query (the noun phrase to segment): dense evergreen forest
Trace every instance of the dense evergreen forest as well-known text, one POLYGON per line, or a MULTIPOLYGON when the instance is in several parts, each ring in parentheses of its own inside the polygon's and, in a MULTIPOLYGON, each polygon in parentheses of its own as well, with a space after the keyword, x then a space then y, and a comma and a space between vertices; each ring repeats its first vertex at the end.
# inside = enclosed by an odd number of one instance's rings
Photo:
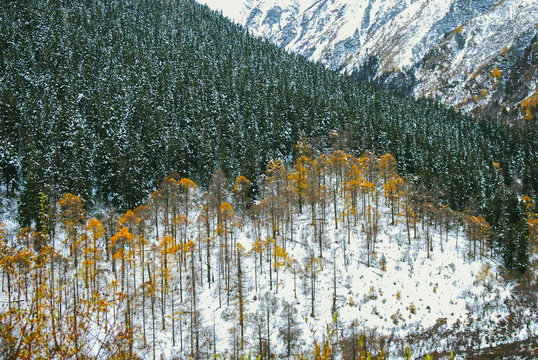
POLYGON ((2 186, 8 196, 18 196, 20 225, 40 224, 40 193, 44 192, 52 205, 66 193, 79 194, 89 209, 112 206, 120 210, 132 209, 141 203, 170 172, 192 179, 202 187, 207 187, 212 176, 220 168, 230 180, 242 175, 253 181, 252 195, 257 194, 268 160, 280 158, 290 163, 297 155, 294 146, 303 132, 318 150, 343 149, 357 155, 369 150, 376 154, 390 153, 397 159, 400 173, 429 190, 441 202, 456 210, 483 214, 494 230, 491 238, 502 252, 505 267, 524 271, 528 260, 525 220, 518 196, 526 193, 535 203, 538 192, 538 137, 533 123, 521 130, 491 121, 471 119, 425 99, 416 100, 384 91, 333 72, 245 34, 245 30, 193 1, 35 1, 2 1, 0 28, 0 170, 2 186))

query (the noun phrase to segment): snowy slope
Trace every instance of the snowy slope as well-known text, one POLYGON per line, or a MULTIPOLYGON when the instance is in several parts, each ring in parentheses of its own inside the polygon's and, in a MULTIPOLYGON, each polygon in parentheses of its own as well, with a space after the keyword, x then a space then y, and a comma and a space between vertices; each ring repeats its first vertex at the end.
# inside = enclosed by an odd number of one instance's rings
MULTIPOLYGON (((228 240, 245 248, 242 262, 245 332, 245 351, 241 354, 256 353, 260 329, 266 342, 268 332, 271 352, 283 359, 286 353, 282 332, 290 317, 299 335, 293 350, 294 354, 311 351, 313 339, 322 340, 327 325, 333 324, 333 308, 338 311, 337 336, 331 344, 339 359, 345 351, 341 344, 354 332, 367 335, 368 349, 378 355, 382 346, 389 359, 404 359, 403 350, 409 345, 414 358, 423 358, 425 353, 476 350, 518 341, 529 341, 538 336, 537 309, 531 305, 537 295, 525 301, 524 297, 513 292, 514 284, 503 280, 497 272, 495 262, 487 257, 472 259, 473 247, 458 220, 451 224, 448 233, 440 226, 417 224, 417 238, 412 235, 410 245, 403 216, 396 216, 397 223, 392 226, 390 207, 381 199, 379 223, 380 229, 372 254, 368 260, 362 216, 357 225, 342 221, 336 229, 332 206, 327 207, 327 222, 323 236, 323 256, 319 256, 319 245, 307 206, 302 214, 295 213, 293 226, 282 229, 288 239, 278 238, 276 244, 285 247, 286 258, 278 268, 271 264, 271 256, 262 250, 263 262, 252 248, 258 236, 265 237, 264 225, 253 225, 250 220, 240 221, 240 214, 236 216, 228 240), (308 262, 314 256, 319 259, 315 281, 310 281, 308 262), (428 236, 432 241, 432 248, 428 253, 425 240, 428 236), (311 286, 315 286, 315 299, 312 300, 311 286), (294 311, 286 314, 285 307, 290 306, 294 311)), ((169 298, 166 308, 162 309, 157 295, 156 357, 163 359, 187 358, 191 355, 192 307, 190 292, 189 265, 192 258, 196 263, 196 308, 200 337, 200 358, 210 358, 215 352, 225 359, 237 356, 238 310, 236 255, 231 258, 231 297, 225 289, 225 279, 221 279, 215 269, 222 268, 216 246, 212 255, 213 280, 208 284, 205 259, 207 246, 200 240, 200 228, 195 220, 188 224, 187 237, 195 241, 195 253, 201 256, 189 257, 183 275, 170 259, 169 298), (161 325, 160 311, 166 315, 166 331, 161 325), (183 278, 183 301, 179 297, 180 278, 183 278), (175 314, 176 324, 173 331, 171 314, 175 314)), ((147 299, 145 304, 138 303, 133 321, 138 330, 135 336, 136 349, 144 359, 152 359, 151 321, 152 313, 150 303, 147 299), (140 338, 144 314, 148 345, 143 345, 140 338)), ((106 354, 98 355, 108 335, 101 326, 92 322, 87 332, 89 350, 97 359, 106 358, 106 354)), ((111 303, 108 326, 121 328, 122 316, 116 316, 116 308, 125 309, 125 301, 118 301, 107 292, 106 298, 111 303)), ((159 262, 158 240, 154 231, 148 238, 145 267, 159 262)), ((120 276, 103 260, 99 265, 103 274, 101 288, 113 289, 114 279, 120 276)), ((8 231, 7 242, 15 241, 16 228, 8 213, 1 217, 8 231)), ((202 215, 201 192, 194 194, 196 209, 190 216, 195 219, 202 215)), ((6 309, 7 292, 5 288, 0 294, 0 308, 6 309)), ((337 210, 339 214, 344 210, 344 201, 338 201, 337 210)), ((216 234, 212 241, 215 245, 223 242, 216 234)), ((3 202, 4 209, 9 210, 14 204, 3 202)), ((136 269, 136 284, 143 283, 136 269)), ((65 247, 62 252, 69 257, 69 250, 65 247)), ((74 271, 69 269, 68 278, 72 278, 74 271)), ((65 235, 59 231, 58 239, 65 235)))
POLYGON ((511 107, 515 105, 507 95, 506 87, 510 81, 517 83, 521 93, 520 98, 525 98, 535 91, 538 80, 538 62, 535 49, 524 68, 517 70, 515 66, 519 57, 518 53, 528 48, 536 48, 538 31, 536 25, 538 17, 538 3, 530 0, 502 1, 490 10, 470 20, 448 35, 418 67, 416 73, 418 81, 415 91, 416 96, 428 96, 443 100, 448 104, 455 106, 462 105, 464 110, 470 110, 476 106, 486 106, 490 103, 505 102, 504 107, 511 107), (501 79, 494 78, 492 75, 495 68, 499 68, 501 79))
POLYGON ((460 0, 441 1, 423 0, 364 0, 360 1, 338 0, 307 1, 289 0, 254 0, 232 1, 200 0, 213 8, 222 10, 224 15, 245 26, 251 34, 266 38, 290 51, 298 53, 332 68, 351 73, 370 64, 368 70, 390 87, 401 83, 400 77, 405 77, 406 90, 417 96, 430 96, 452 106, 458 106, 467 111, 495 114, 503 108, 511 109, 534 92, 538 78, 538 58, 524 53, 536 45, 538 10, 538 4, 531 0, 482 0, 478 1, 460 0), (461 103, 466 96, 470 100, 484 89, 493 90, 488 72, 473 78, 474 86, 468 83, 473 73, 499 68, 504 77, 495 88, 497 96, 461 103), (513 96, 512 87, 518 87, 518 94, 513 96))

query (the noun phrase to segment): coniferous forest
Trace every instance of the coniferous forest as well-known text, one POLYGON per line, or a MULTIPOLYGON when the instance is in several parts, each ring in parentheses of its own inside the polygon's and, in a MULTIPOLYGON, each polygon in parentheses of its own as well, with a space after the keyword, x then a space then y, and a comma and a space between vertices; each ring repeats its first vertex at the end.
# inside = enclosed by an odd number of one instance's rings
MULTIPOLYGON (((80 304, 64 304, 74 313, 86 306, 108 306, 90 299, 96 288, 96 280, 97 244, 102 242, 101 257, 111 263, 123 297, 134 300, 121 309, 125 316, 124 336, 130 336, 137 281, 141 281, 154 292, 143 304, 154 313, 157 288, 164 293, 166 276, 149 281, 159 268, 149 266, 137 246, 143 247, 146 228, 151 225, 159 258, 174 253, 170 260, 158 258, 164 274, 167 261, 176 262, 177 270, 195 273, 195 251, 189 248, 187 235, 197 231, 210 239, 213 232, 233 250, 195 249, 209 258, 199 266, 210 266, 209 254, 217 250, 225 265, 233 258, 234 264, 218 270, 217 278, 229 281, 230 271, 240 274, 242 253, 222 238, 231 232, 233 211, 221 208, 235 192, 233 207, 257 224, 251 208, 266 198, 271 164, 294 170, 280 179, 290 182, 287 198, 297 214, 312 210, 312 224, 319 220, 314 212, 324 197, 301 189, 315 177, 320 181, 324 175, 308 175, 296 169, 305 159, 343 151, 350 156, 380 159, 390 153, 395 167, 385 178, 380 167, 366 178, 377 188, 385 186, 386 204, 393 216, 406 218, 408 235, 416 226, 407 215, 414 214, 430 225, 434 212, 403 209, 403 186, 412 183, 413 193, 422 194, 420 202, 462 215, 476 225, 454 225, 468 228, 475 240, 481 237, 506 272, 523 274, 529 266, 534 220, 530 206, 538 200, 538 140, 536 123, 514 128, 489 119, 473 119, 428 100, 409 98, 342 75, 248 35, 245 30, 193 1, 35 1, 3 1, 0 12, 0 188, 4 197, 16 200, 19 227, 42 234, 42 238, 19 236, 16 240, 39 253, 58 227, 65 235, 75 269, 85 269, 74 285, 50 300, 51 315, 68 296, 82 299, 80 304), (197 200, 201 204, 198 229, 180 230, 189 223, 189 191, 196 186, 210 194, 197 200), (118 222, 102 228, 111 213, 124 214, 118 222), (106 213, 100 221, 87 223, 86 213, 106 213), (171 238, 181 241, 181 256, 167 248, 178 245, 171 238), (80 252, 84 240, 86 249, 94 249, 94 253, 80 252), (132 284, 124 271, 133 271, 132 284), (141 212, 127 217, 129 208, 141 212), (402 182, 390 183, 395 173, 402 182)), ((358 173, 367 173, 368 166, 358 161, 346 163, 344 172, 332 171, 347 197, 351 210, 362 193, 362 214, 375 205, 363 182, 353 188, 351 175, 355 163, 358 173)), ((48 269, 37 266, 18 275, 19 293, 29 274, 37 278, 50 271, 51 278, 67 264, 59 262, 48 269)), ((272 224, 267 239, 279 239, 281 226, 272 224)), ((69 349, 57 348, 67 354, 82 347, 74 337, 69 349)), ((239 289, 241 285, 220 284, 218 289, 239 289)), ((334 226, 340 213, 334 200, 334 226)), ((164 329, 166 304, 160 304, 164 329)), ((371 243, 378 224, 369 230, 371 243)), ((277 243, 264 246, 275 253, 277 243)), ((65 327, 81 331, 76 322, 65 327)), ((12 255, 20 264, 30 260, 12 255)), ((190 325, 198 326, 192 311, 190 325)), ((271 214, 274 221, 288 216, 271 214)), ((6 272, 14 265, 3 263, 6 272)), ((45 285, 36 282, 36 292, 45 285)), ((195 282, 188 284, 193 295, 195 282)), ((43 254, 43 259, 57 255, 43 254)))

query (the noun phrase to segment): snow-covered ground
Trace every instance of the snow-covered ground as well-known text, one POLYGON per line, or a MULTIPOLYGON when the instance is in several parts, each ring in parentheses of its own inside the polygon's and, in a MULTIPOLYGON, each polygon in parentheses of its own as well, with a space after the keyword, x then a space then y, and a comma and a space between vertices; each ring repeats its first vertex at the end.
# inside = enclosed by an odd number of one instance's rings
MULTIPOLYGON (((390 207, 381 205, 379 221, 380 230, 369 260, 367 253, 363 219, 359 216, 357 224, 340 221, 336 230, 332 206, 327 204, 326 220, 322 237, 322 257, 308 206, 304 206, 303 215, 295 214, 293 225, 286 230, 284 224, 271 249, 262 251, 263 260, 261 265, 254 249, 255 240, 267 247, 265 226, 257 227, 247 220, 239 227, 240 217, 237 213, 227 241, 244 246, 242 260, 245 342, 244 351, 234 350, 233 341, 238 339, 239 314, 237 257, 230 253, 230 297, 225 289, 225 278, 219 279, 218 247, 212 250, 212 282, 207 282, 206 245, 199 241, 200 229, 194 220, 188 227, 188 239, 195 240, 195 258, 197 288, 196 309, 198 313, 200 350, 202 357, 218 354, 230 359, 235 354, 256 353, 261 338, 265 343, 268 332, 271 352, 279 357, 286 356, 286 343, 280 330, 285 328, 289 317, 293 318, 294 327, 301 331, 293 350, 294 354, 311 351, 313 338, 322 339, 329 324, 337 329, 332 339, 334 352, 341 357, 340 346, 353 331, 367 335, 373 353, 383 347, 391 359, 401 358, 408 344, 415 357, 436 351, 440 353, 487 347, 537 337, 538 328, 536 307, 522 302, 516 306, 511 291, 515 284, 504 280, 497 272, 497 264, 487 257, 472 259, 472 246, 459 223, 453 222, 448 233, 440 226, 426 229, 418 222, 416 239, 411 228, 411 245, 403 216, 397 217, 396 225, 391 225, 390 207), (280 254, 278 270, 274 265, 274 244, 286 250, 280 254), (429 258, 425 240, 427 230, 433 242, 429 258), (311 281, 312 268, 316 273, 315 281, 311 281), (313 303, 311 286, 315 287, 313 303), (293 307, 297 312, 284 312, 293 307), (338 313, 336 323, 333 309, 338 313)), ((169 299, 165 308, 166 330, 162 331, 160 301, 157 301, 156 356, 164 359, 187 358, 191 353, 192 302, 189 296, 190 273, 187 265, 183 274, 183 303, 180 303, 177 267, 169 280, 169 299), (176 320, 173 335, 171 328, 171 319, 173 312, 176 320)), ((140 342, 143 312, 146 317, 146 338, 149 339, 151 310, 147 298, 145 307, 138 305, 134 320, 137 329, 139 352, 145 359, 153 359, 152 351, 140 342)), ((14 242, 17 230, 13 215, 14 203, 3 200, 3 221, 7 226, 9 242, 14 242)), ((101 266, 105 273, 101 281, 110 283, 113 278, 110 265, 103 262, 101 266)), ((104 340, 106 333, 94 325, 87 331, 104 340)), ((147 246, 146 262, 161 255, 147 246)), ((197 206, 189 218, 197 219, 202 208, 197 206)), ((343 210, 343 201, 338 201, 337 214, 343 210)), ((154 231, 148 242, 157 245, 154 231)), ((98 350, 100 341, 95 341, 94 355, 98 350)), ((215 234, 214 245, 223 240, 215 234)), ((200 205, 200 193, 195 197, 200 205)), ((135 275, 138 284, 142 277, 135 275)))
MULTIPOLYGON (((342 226, 339 230, 329 227, 324 236, 324 255, 321 261, 323 270, 319 273, 316 283, 315 317, 311 318, 311 300, 309 290, 309 280, 303 275, 298 277, 296 289, 291 271, 279 270, 279 285, 269 290, 267 270, 259 276, 260 285, 257 292, 254 288, 254 258, 245 261, 247 312, 254 314, 261 304, 260 300, 267 292, 277 299, 277 304, 287 301, 293 304, 299 311, 297 319, 301 322, 303 351, 310 347, 312 330, 319 334, 333 321, 333 277, 336 272, 336 308, 338 312, 338 328, 345 328, 355 322, 362 333, 372 333, 379 337, 393 337, 404 339, 411 334, 418 333, 439 325, 449 328, 478 321, 484 323, 484 329, 477 325, 475 330, 484 336, 482 346, 492 345, 485 340, 489 331, 486 319, 492 319, 493 323, 508 316, 508 310, 502 303, 509 298, 512 285, 504 282, 496 272, 496 263, 485 258, 473 260, 468 257, 471 249, 466 236, 452 231, 447 239, 437 234, 433 236, 433 251, 428 259, 425 241, 420 235, 408 245, 406 231, 403 221, 397 226, 390 225, 390 210, 386 207, 381 221, 382 229, 375 247, 375 253, 370 260, 370 267, 366 263, 367 259, 365 237, 359 226, 353 228, 345 257, 343 248, 347 238, 347 230, 342 226), (483 303, 494 300, 497 306, 484 313, 479 311, 483 303)), ((219 307, 216 289, 201 296, 200 310, 208 322, 215 316, 220 350, 229 345, 229 330, 237 326, 236 321, 225 321, 231 310, 227 307, 219 307)), ((304 265, 312 251, 317 256, 317 245, 313 240, 313 231, 308 215, 303 215, 294 227, 294 237, 298 242, 289 242, 286 250, 290 257, 304 265)), ((277 309, 271 322, 273 351, 277 354, 285 354, 285 347, 276 330, 285 326, 285 319, 278 315, 277 309)), ((453 344, 439 337, 414 349, 418 354, 435 351, 451 351, 453 344)), ((529 327, 508 335, 504 341, 527 338, 538 334, 538 324, 534 318, 529 327)), ((236 235, 239 242, 249 248, 252 243, 252 229, 245 229, 236 235)), ((393 358, 398 358, 404 350, 397 341, 392 348, 387 349, 393 358)), ((170 348, 170 339, 165 348, 170 348)))

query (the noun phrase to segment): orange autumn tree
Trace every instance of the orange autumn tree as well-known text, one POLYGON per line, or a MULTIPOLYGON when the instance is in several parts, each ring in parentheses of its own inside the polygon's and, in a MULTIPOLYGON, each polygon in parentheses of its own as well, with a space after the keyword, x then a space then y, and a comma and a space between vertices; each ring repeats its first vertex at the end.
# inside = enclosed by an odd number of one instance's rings
POLYGON ((387 154, 382 155, 377 166, 378 166, 380 175, 383 178, 384 184, 393 176, 397 174, 397 160, 389 153, 385 153, 387 154))
MULTIPOLYGON (((224 250, 224 275, 226 283, 225 285, 227 290, 227 301, 229 304, 230 288, 230 249, 233 245, 230 243, 229 245, 229 235, 231 232, 231 227, 232 221, 234 214, 233 208, 231 204, 227 202, 224 202, 220 205, 219 210, 220 218, 221 222, 217 228, 217 232, 222 242, 222 237, 225 241, 221 245, 221 250, 224 250)), ((222 260, 222 254, 221 257, 222 260)))
POLYGON ((92 286, 92 291, 94 294, 99 291, 97 291, 97 264, 101 257, 101 251, 98 247, 98 243, 104 235, 105 231, 103 224, 99 220, 92 218, 88 223, 86 228, 90 235, 91 240, 92 244, 90 248, 85 250, 85 255, 86 253, 89 255, 85 261, 87 265, 92 267, 90 279, 92 286))
MULTIPOLYGON (((365 194, 372 195, 370 196, 366 196, 368 200, 368 204, 364 207, 366 220, 366 231, 369 239, 368 244, 371 240, 371 248, 373 252, 374 250, 377 236, 379 229, 378 221, 379 217, 379 195, 376 190, 379 180, 379 158, 377 158, 373 152, 366 151, 359 159, 360 168, 366 180, 363 185, 363 202, 365 194), (370 206, 371 200, 374 206, 370 206)), ((368 257, 370 254, 370 246, 369 246, 368 257)))
POLYGON ((190 221, 189 217, 189 213, 192 206, 192 202, 193 200, 194 194, 198 187, 193 181, 187 178, 181 178, 177 183, 179 186, 181 196, 184 210, 184 214, 177 215, 176 218, 181 215, 184 215, 184 228, 182 232, 182 242, 187 242, 187 236, 186 227, 190 221))
POLYGON ((536 118, 536 111, 538 107, 538 90, 536 90, 533 94, 528 97, 521 103, 521 107, 524 113, 524 120, 530 121, 536 118))
POLYGON ((312 164, 312 148, 307 139, 305 133, 302 133, 295 147, 298 157, 296 161, 292 172, 289 176, 293 192, 295 193, 298 198, 299 209, 299 213, 302 214, 302 208, 303 202, 308 190, 308 178, 307 180, 308 170, 312 164))
POLYGON ((308 170, 307 165, 311 162, 311 158, 305 156, 301 156, 296 162, 294 166, 291 174, 289 175, 289 179, 291 184, 292 190, 297 197, 298 201, 299 209, 299 213, 302 214, 303 205, 304 199, 306 195, 307 189, 308 184, 307 179, 308 170))
POLYGON ((279 281, 279 274, 278 270, 282 267, 288 266, 287 265, 287 263, 289 259, 288 255, 284 248, 280 247, 282 246, 275 245, 273 251, 273 264, 276 276, 276 292, 278 295, 279 281))
POLYGON ((399 203, 403 196, 403 192, 405 184, 404 180, 398 174, 394 174, 384 183, 384 193, 386 200, 390 203, 391 211, 391 225, 395 225, 395 214, 399 212, 399 203))
POLYGON ((347 167, 350 155, 345 154, 342 150, 338 150, 331 153, 328 160, 329 170, 332 175, 330 178, 331 184, 332 182, 331 190, 333 206, 335 229, 338 229, 337 203, 337 199, 339 195, 341 196, 343 192, 342 188, 343 188, 342 184, 344 183, 343 174, 344 169, 347 167))
POLYGON ((358 194, 362 187, 365 181, 357 165, 353 165, 349 171, 347 178, 345 182, 346 192, 346 196, 345 198, 346 202, 347 214, 348 216, 352 215, 354 219, 355 226, 357 222, 357 198, 358 194))
POLYGON ((236 206, 241 214, 242 222, 244 222, 244 216, 245 212, 250 205, 250 201, 249 194, 252 188, 252 184, 250 180, 243 176, 239 176, 236 180, 232 191, 235 201, 236 206))
POLYGON ((72 314, 69 318, 73 321, 74 346, 76 352, 81 347, 79 336, 81 330, 78 316, 80 311, 78 282, 78 267, 79 249, 84 233, 84 227, 86 219, 86 214, 82 199, 74 194, 68 193, 63 196, 58 202, 60 220, 66 233, 65 245, 69 246, 71 256, 74 256, 74 278, 72 284, 72 300, 73 298, 72 314))
POLYGON ((125 289, 126 291, 126 286, 125 282, 126 278, 125 274, 126 272, 126 260, 128 256, 127 252, 133 243, 134 237, 128 230, 125 226, 121 226, 123 227, 111 238, 110 248, 113 255, 113 269, 115 274, 117 273, 115 263, 116 260, 121 260, 121 289, 123 294, 125 289))
POLYGON ((178 249, 175 245, 175 240, 172 236, 165 235, 159 243, 158 246, 160 256, 161 292, 161 312, 162 330, 166 330, 166 305, 167 295, 169 290, 169 286, 168 286, 171 275, 170 267, 169 262, 169 256, 174 255, 178 249))
POLYGON ((136 242, 141 237, 139 232, 141 219, 136 215, 134 211, 128 209, 125 214, 119 218, 119 224, 127 229, 127 230, 132 236, 132 240, 126 244, 129 246, 127 250, 132 254, 129 256, 134 256, 136 246, 136 242))
MULTIPOLYGON (((52 342, 52 338, 48 338, 49 334, 47 330, 48 323, 47 318, 48 313, 43 296, 48 292, 46 286, 48 282, 46 278, 38 283, 36 278, 37 274, 46 275, 37 269, 43 265, 35 254, 28 248, 17 251, 8 247, 1 239, 2 245, 2 256, 0 263, 8 280, 8 308, 0 312, 0 336, 2 355, 4 359, 21 359, 28 360, 36 358, 42 358, 47 352, 48 342, 52 342)), ((70 341, 65 347, 72 345, 70 341)), ((74 329, 79 334, 78 329, 74 329)))
POLYGON ((58 204, 60 211, 60 220, 66 232, 66 242, 70 247, 70 253, 75 255, 75 268, 78 264, 77 249, 79 245, 79 235, 82 234, 86 219, 86 214, 83 202, 81 198, 75 195, 68 193, 59 200, 58 204))
POLYGON ((290 181, 288 177, 286 164, 280 159, 270 160, 266 169, 266 178, 263 190, 263 201, 253 208, 251 213, 260 221, 267 219, 271 227, 272 237, 276 239, 279 238, 280 243, 285 247, 288 239, 293 241, 293 197, 294 193, 291 188, 290 181))

